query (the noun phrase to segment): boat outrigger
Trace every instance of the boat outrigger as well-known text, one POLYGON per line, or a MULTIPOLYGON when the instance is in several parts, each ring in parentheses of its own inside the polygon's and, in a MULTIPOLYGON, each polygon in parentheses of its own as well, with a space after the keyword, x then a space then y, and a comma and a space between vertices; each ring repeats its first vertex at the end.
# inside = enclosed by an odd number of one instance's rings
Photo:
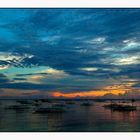
POLYGON ((19 104, 13 104, 15 105, 10 105, 5 107, 5 109, 20 110, 29 109, 29 106, 25 105, 21 104, 23 105, 19 104))
POLYGON ((15 102, 22 104, 32 104, 32 101, 30 100, 18 100, 15 102))
POLYGON ((63 103, 53 103, 52 105, 56 107, 66 107, 66 104, 62 102, 63 103))
POLYGON ((66 101, 66 104, 72 104, 70 105, 75 104, 77 104, 73 101, 66 101))
POLYGON ((83 106, 89 106, 94 105, 89 101, 86 101, 80 104, 83 106))
POLYGON ((115 104, 104 105, 105 108, 108 108, 114 111, 134 111, 138 108, 136 106, 128 105, 126 105, 114 103, 115 104))
POLYGON ((38 107, 35 111, 37 113, 61 113, 66 111, 66 108, 61 106, 42 106, 38 107))

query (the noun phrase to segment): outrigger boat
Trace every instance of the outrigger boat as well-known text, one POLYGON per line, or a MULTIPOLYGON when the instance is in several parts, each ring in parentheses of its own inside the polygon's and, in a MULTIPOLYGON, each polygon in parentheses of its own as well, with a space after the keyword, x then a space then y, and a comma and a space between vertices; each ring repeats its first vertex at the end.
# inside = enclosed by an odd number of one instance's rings
POLYGON ((51 105, 58 107, 66 107, 66 104, 64 103, 54 103, 51 105))
POLYGON ((30 108, 29 107, 29 106, 21 104, 13 104, 15 105, 10 105, 5 107, 5 109, 9 109, 18 110, 22 110, 30 108))
POLYGON ((66 101, 66 104, 77 104, 73 101, 66 101))
POLYGON ((22 104, 32 104, 32 101, 28 100, 18 100, 15 102, 22 104))
POLYGON ((119 104, 115 103, 111 103, 111 104, 104 105, 103 107, 110 109, 114 111, 133 111, 137 110, 137 107, 133 105, 119 104))
POLYGON ((38 107, 35 111, 37 113, 62 113, 66 111, 66 108, 65 107, 57 106, 42 106, 38 107))
POLYGON ((42 101, 38 100, 34 100, 32 103, 32 105, 37 106, 41 105, 42 103, 42 101))
POLYGON ((84 102, 80 104, 83 106, 89 106, 93 105, 91 102, 87 101, 84 102))
POLYGON ((115 104, 110 104, 108 105, 104 105, 105 108, 108 108, 115 111, 115 110, 118 111, 133 111, 137 109, 137 108, 138 107, 129 105, 115 104))

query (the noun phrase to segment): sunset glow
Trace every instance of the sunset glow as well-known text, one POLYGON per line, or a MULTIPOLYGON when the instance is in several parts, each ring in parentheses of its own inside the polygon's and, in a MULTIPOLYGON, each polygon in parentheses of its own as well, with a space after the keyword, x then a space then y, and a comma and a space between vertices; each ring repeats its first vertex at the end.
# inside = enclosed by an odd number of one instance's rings
POLYGON ((52 96, 55 97, 64 97, 68 98, 83 97, 90 97, 103 96, 109 93, 111 93, 115 95, 123 94, 127 93, 125 92, 129 90, 122 89, 118 90, 114 89, 115 90, 104 90, 94 91, 80 92, 67 93, 57 92, 52 93, 52 96))

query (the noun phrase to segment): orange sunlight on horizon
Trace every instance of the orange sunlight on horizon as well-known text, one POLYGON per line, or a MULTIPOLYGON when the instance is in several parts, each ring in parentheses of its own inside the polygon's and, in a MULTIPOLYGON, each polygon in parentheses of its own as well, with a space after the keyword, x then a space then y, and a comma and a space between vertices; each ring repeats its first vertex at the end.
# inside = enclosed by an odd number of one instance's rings
POLYGON ((54 97, 61 97, 70 98, 74 98, 79 96, 80 97, 89 97, 104 96, 106 94, 111 93, 115 95, 121 94, 125 94, 127 90, 128 91, 130 90, 128 89, 111 89, 109 90, 105 89, 103 90, 90 91, 82 92, 77 92, 67 93, 57 92, 53 92, 52 95, 54 97))

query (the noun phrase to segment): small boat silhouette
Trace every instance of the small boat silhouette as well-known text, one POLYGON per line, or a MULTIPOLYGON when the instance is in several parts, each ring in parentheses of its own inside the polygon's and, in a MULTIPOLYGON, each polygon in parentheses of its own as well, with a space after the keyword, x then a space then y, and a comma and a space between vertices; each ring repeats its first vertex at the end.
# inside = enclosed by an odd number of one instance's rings
POLYGON ((30 107, 28 106, 24 104, 25 105, 21 104, 13 104, 15 105, 10 105, 5 107, 5 109, 20 110, 28 109, 30 107))
POLYGON ((37 113, 61 113, 66 111, 66 108, 61 106, 57 106, 53 105, 55 106, 42 106, 38 107, 35 111, 37 113))
POLYGON ((80 104, 83 106, 89 106, 94 105, 89 101, 86 101, 80 104))
POLYGON ((138 108, 136 106, 128 105, 120 104, 114 103, 112 104, 104 105, 104 107, 110 109, 114 111, 134 111, 138 108))

